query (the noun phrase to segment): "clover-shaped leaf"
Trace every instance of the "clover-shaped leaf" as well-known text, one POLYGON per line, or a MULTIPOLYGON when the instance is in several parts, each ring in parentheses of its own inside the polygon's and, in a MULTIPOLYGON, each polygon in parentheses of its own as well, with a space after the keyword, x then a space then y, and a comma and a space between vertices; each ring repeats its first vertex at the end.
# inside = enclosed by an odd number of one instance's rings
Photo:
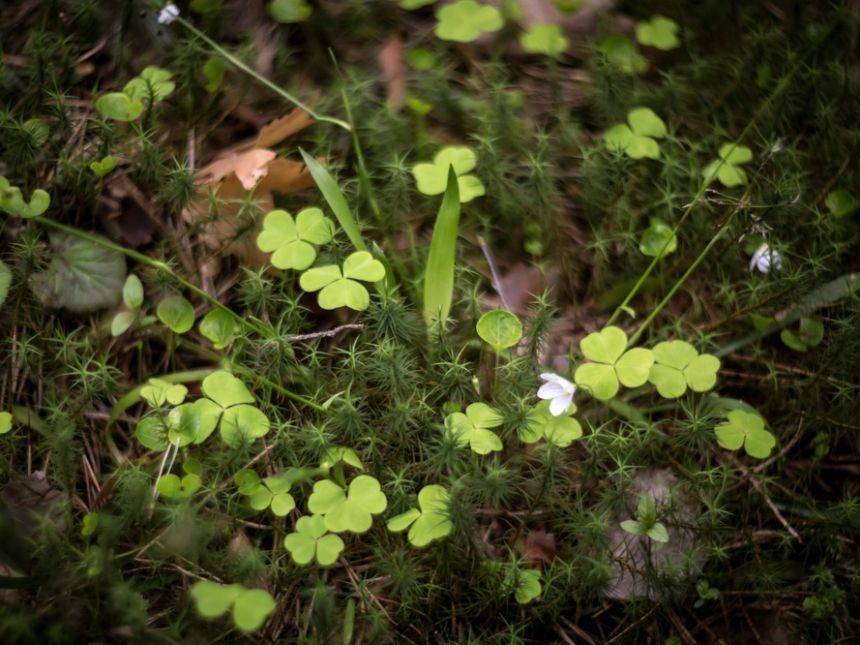
POLYGON ((655 140, 665 137, 667 133, 666 125, 659 116, 648 107, 639 107, 629 111, 627 117, 628 124, 618 124, 606 130, 603 136, 606 147, 615 152, 623 152, 633 159, 651 158, 652 159, 660 159, 660 150, 659 143, 655 140))
POLYGON ((343 540, 337 535, 327 532, 326 521, 322 515, 301 516, 297 521, 295 527, 295 532, 288 534, 284 539, 284 546, 289 551, 294 562, 301 565, 309 564, 315 557, 320 566, 329 566, 335 562, 345 546, 343 540))
POLYGON ((299 283, 301 288, 307 292, 319 291, 318 302, 321 308, 329 310, 345 306, 358 311, 366 309, 369 304, 369 292, 359 281, 376 282, 385 278, 385 267, 368 252, 359 250, 347 257, 343 264, 342 268, 335 265, 328 265, 312 268, 302 273, 299 283))
POLYGON ((334 226, 319 208, 305 208, 298 213, 295 220, 286 210, 273 210, 266 215, 263 224, 263 228, 257 239, 257 245, 263 252, 272 252, 271 261, 272 265, 280 269, 304 270, 312 265, 316 257, 316 249, 313 245, 323 244, 331 240, 334 232, 334 226))
POLYGON ((639 248, 644 255, 652 257, 664 256, 675 251, 677 247, 677 238, 674 233, 672 227, 668 226, 661 220, 657 218, 651 218, 649 228, 644 231, 640 241, 639 248))
POLYGON ((394 532, 400 532, 409 528, 408 538, 411 544, 416 547, 423 547, 435 540, 443 538, 450 534, 453 527, 450 517, 450 496, 447 490, 439 485, 429 485, 422 488, 418 496, 419 509, 413 508, 390 519, 387 523, 387 528, 394 532))
POLYGON ((289 492, 293 482, 288 473, 282 473, 268 477, 263 480, 253 470, 243 470, 236 474, 235 480, 239 488, 239 492, 248 497, 251 508, 258 511, 270 508, 275 515, 281 517, 286 515, 296 507, 295 500, 289 492))
POLYGON ((684 341, 676 340, 658 343, 652 350, 654 361, 649 374, 649 380, 664 398, 677 398, 684 394, 688 386, 695 392, 704 392, 714 388, 721 360, 711 354, 699 354, 692 345, 684 341))
POLYGON ((191 403, 185 403, 178 406, 169 411, 165 424, 168 442, 180 447, 192 444, 199 444, 205 441, 215 429, 221 412, 213 407, 212 402, 206 399, 201 399, 191 403))
POLYGON ((172 332, 179 334, 183 334, 190 330, 193 326, 195 317, 194 308, 188 300, 179 295, 165 297, 159 304, 156 309, 156 314, 159 320, 165 324, 172 332))
POLYGON ((96 100, 95 105, 96 110, 104 117, 110 119, 123 122, 133 121, 141 116, 143 109, 143 103, 139 100, 133 99, 123 92, 112 92, 101 96, 96 100))
POLYGON ((306 0, 272 0, 268 6, 268 11, 274 20, 286 24, 302 22, 308 19, 312 12, 312 7, 308 4, 306 0))
POLYGON ((153 66, 148 66, 141 72, 139 76, 130 80, 123 89, 123 93, 127 95, 132 102, 137 101, 143 104, 153 103, 161 101, 173 92, 176 84, 172 81, 172 73, 168 70, 153 66))
POLYGON ((358 475, 349 485, 347 491, 330 480, 321 480, 315 483, 313 491, 308 500, 308 508, 312 513, 324 515, 326 528, 335 533, 347 531, 355 533, 363 533, 372 526, 372 516, 383 512, 387 506, 387 500, 377 479, 367 475, 358 475))
POLYGON ((190 593, 199 614, 204 618, 209 619, 218 618, 232 608, 232 617, 234 625, 241 631, 248 633, 255 631, 260 628, 275 608, 275 602, 269 593, 261 589, 248 589, 238 584, 226 585, 204 580, 195 583, 192 587, 190 593))
POLYGON ((760 459, 767 458, 776 444, 775 436, 765 429, 765 420, 758 414, 741 410, 730 410, 727 415, 727 420, 715 428, 716 437, 719 445, 724 448, 735 451, 743 446, 747 454, 760 459))
POLYGON ((550 400, 542 401, 528 412, 525 423, 518 433, 518 437, 525 443, 534 443, 543 438, 549 443, 562 448, 569 446, 573 441, 580 438, 583 433, 580 423, 571 416, 576 412, 576 405, 572 403, 565 413, 558 416, 553 415, 550 411, 550 400))
POLYGON ((2 411, 0 414, 0 435, 6 434, 10 432, 12 428, 12 414, 6 411, 2 411))
POLYGON ((824 333, 824 326, 822 322, 815 318, 804 317, 800 319, 797 332, 790 329, 782 329, 780 337, 784 344, 796 351, 805 352, 810 348, 819 345, 823 339, 824 333))
POLYGON ((150 450, 160 452, 166 449, 169 444, 167 436, 167 428, 162 420, 154 416, 149 416, 141 419, 136 426, 134 432, 135 438, 145 447, 150 450))
POLYGON ((483 314, 476 326, 477 333, 484 341, 491 345, 496 352, 515 345, 519 342, 522 336, 522 325, 517 316, 507 310, 497 309, 483 314))
POLYGON ((116 156, 109 155, 99 160, 95 160, 91 162, 89 167, 98 178, 103 178, 117 167, 119 160, 116 156))
POLYGON ((650 46, 665 51, 677 48, 680 44, 677 34, 679 27, 676 22, 664 16, 659 15, 655 15, 648 21, 644 21, 637 23, 635 31, 637 40, 641 45, 650 46))
POLYGON ((457 42, 470 42, 477 39, 482 33, 498 31, 503 25, 503 18, 498 9, 492 6, 480 4, 474 0, 458 0, 445 5, 436 11, 437 23, 435 29, 436 36, 441 39, 457 42))
POLYGON ((412 169, 412 173, 416 181, 419 192, 426 195, 435 195, 443 193, 446 189, 449 166, 453 167, 457 180, 461 204, 485 194, 485 188, 481 181, 474 175, 468 173, 474 169, 477 162, 476 154, 470 148, 463 146, 447 146, 436 153, 432 162, 424 162, 416 164, 412 169))
MULTIPOLYGON (((200 443, 218 424, 221 437, 227 445, 234 448, 263 436, 269 431, 269 420, 263 412, 252 405, 254 398, 243 383, 233 375, 225 371, 217 371, 207 376, 202 383, 201 388, 206 397, 195 402, 193 410, 188 410, 190 424, 194 431, 195 443, 200 443)), ((172 415, 185 406, 181 406, 171 411, 172 415)))
POLYGON ((158 408, 164 406, 165 404, 178 405, 184 401, 188 391, 186 386, 178 383, 174 383, 155 377, 148 380, 140 389, 140 396, 153 408, 158 408))
POLYGON ((748 180, 746 172, 740 167, 753 159, 751 148, 734 143, 726 143, 720 147, 718 154, 721 159, 715 159, 706 166, 702 173, 707 181, 712 181, 715 177, 725 186, 730 188, 745 184, 748 180))
POLYGON ((542 590, 540 581, 541 575, 539 570, 533 569, 523 569, 525 570, 516 569, 515 596, 516 601, 520 604, 526 604, 540 596, 542 590))
POLYGON ((592 362, 584 363, 578 367, 574 375, 575 382, 589 391, 591 395, 600 400, 608 400, 615 396, 619 388, 619 382, 629 388, 641 386, 646 382, 654 359, 652 351, 642 348, 634 348, 627 350, 627 336, 623 330, 614 326, 609 326, 598 332, 592 332, 580 341, 580 348, 584 356, 592 362))
POLYGON ((189 460, 183 464, 183 470, 186 474, 180 478, 177 474, 170 473, 164 476, 158 481, 157 490, 159 494, 174 501, 179 501, 186 500, 193 496, 202 486, 202 480, 200 476, 200 468, 199 463, 195 460, 189 460))
POLYGON ((465 413, 455 412, 447 416, 445 422, 446 432, 455 439, 457 445, 462 447, 468 445, 475 453, 483 455, 502 449, 502 443, 499 437, 489 429, 500 426, 503 421, 501 414, 495 409, 484 403, 477 402, 468 406, 465 413))
POLYGON ((209 311, 203 318, 198 326, 200 333, 212 342, 215 349, 224 349, 235 339, 237 331, 237 324, 235 318, 221 308, 216 308, 209 311))
POLYGON ((569 41, 563 34, 561 27, 556 24, 534 24, 525 32, 520 35, 519 41, 524 51, 528 53, 543 54, 555 58, 559 57, 569 47, 569 41))
POLYGON ((320 467, 328 469, 341 462, 360 470, 364 469, 363 465, 355 451, 351 448, 343 446, 335 446, 327 450, 320 463, 320 467))
POLYGON ((829 192, 825 200, 825 204, 831 214, 838 218, 844 217, 856 211, 860 206, 860 200, 846 189, 839 189, 829 192))
POLYGON ((618 68, 623 72, 627 74, 636 74, 645 70, 646 64, 645 58, 639 53, 634 42, 627 38, 622 36, 613 35, 602 40, 599 47, 606 57, 609 63, 618 68))

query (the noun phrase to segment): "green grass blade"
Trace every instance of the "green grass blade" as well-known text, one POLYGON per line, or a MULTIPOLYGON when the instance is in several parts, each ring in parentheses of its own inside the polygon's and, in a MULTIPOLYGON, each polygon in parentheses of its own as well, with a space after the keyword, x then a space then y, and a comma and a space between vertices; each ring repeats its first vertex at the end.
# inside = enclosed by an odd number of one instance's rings
POLYGON ((423 297, 424 301, 424 317, 429 326, 434 320, 445 321, 450 311, 453 296, 456 241, 458 230, 460 211, 460 201, 457 177, 452 166, 449 166, 447 185, 435 223, 425 272, 423 297))
POLYGON ((340 225, 356 249, 360 251, 368 251, 367 247, 361 236, 359 225, 352 212, 345 197, 334 179, 326 169, 304 150, 300 148, 299 150, 308 169, 327 203, 337 219, 340 225))

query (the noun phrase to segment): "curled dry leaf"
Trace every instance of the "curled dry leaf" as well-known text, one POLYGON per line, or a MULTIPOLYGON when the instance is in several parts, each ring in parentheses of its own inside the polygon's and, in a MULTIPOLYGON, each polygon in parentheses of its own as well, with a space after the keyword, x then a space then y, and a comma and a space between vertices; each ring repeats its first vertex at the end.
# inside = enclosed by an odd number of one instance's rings
POLYGON ((223 151, 197 174, 198 188, 196 196, 184 211, 183 218, 197 228, 198 239, 212 250, 236 256, 247 265, 261 266, 266 264, 266 255, 257 248, 255 242, 263 214, 274 208, 274 193, 287 194, 313 186, 313 180, 303 163, 280 157, 269 148, 311 124, 312 120, 303 110, 294 110, 263 127, 254 140, 223 151), (259 208, 252 213, 243 212, 242 205, 248 190, 259 208), (217 213, 211 212, 210 190, 218 205, 217 213))

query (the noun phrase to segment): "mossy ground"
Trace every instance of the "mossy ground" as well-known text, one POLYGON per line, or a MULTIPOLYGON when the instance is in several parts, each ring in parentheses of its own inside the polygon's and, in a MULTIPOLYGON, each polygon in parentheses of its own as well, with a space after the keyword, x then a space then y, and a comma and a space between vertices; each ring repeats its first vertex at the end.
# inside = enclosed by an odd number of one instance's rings
MULTIPOLYGON (((305 148, 334 172, 369 240, 388 258, 393 283, 362 312, 320 310, 293 273, 274 272, 235 249, 253 244, 266 207, 247 196, 228 206, 209 196, 204 220, 186 217, 198 194, 193 172, 293 106, 229 64, 218 88, 209 92, 203 66, 213 51, 181 25, 159 26, 153 9, 138 0, 9 2, 0 27, 0 173, 25 192, 48 190, 52 220, 102 235, 159 262, 249 319, 275 330, 271 338, 246 332, 218 351, 196 331, 176 335, 152 317, 116 338, 109 331, 114 309, 79 314, 39 300, 33 279, 53 258, 47 227, 3 215, 0 257, 12 270, 11 288, 0 313, 0 410, 17 410, 12 432, 0 436, 0 639, 4 642, 203 642, 240 640, 402 642, 850 642, 858 633, 860 318, 856 288, 831 299, 820 288, 844 276, 857 283, 860 213, 835 218, 825 202, 835 188, 858 195, 859 15, 855 2, 606 2, 595 15, 574 14, 570 48, 557 60, 522 53, 515 21, 476 43, 457 45, 433 37, 433 8, 406 12, 393 1, 315 2, 308 21, 277 25, 260 2, 222 2, 210 13, 180 12, 207 35, 322 114, 350 118, 364 158, 360 161, 351 132, 318 121, 275 147, 292 161, 305 148), (581 361, 578 340, 604 325, 651 262, 638 245, 653 216, 673 227, 684 216, 675 252, 662 259, 615 323, 632 333, 657 310, 640 343, 679 338, 722 356, 718 396, 754 406, 778 440, 772 459, 756 460, 719 448, 713 431, 722 418, 709 396, 690 393, 669 403, 648 390, 623 399, 623 410, 577 398, 584 436, 565 449, 517 441, 544 369, 563 373, 581 361), (350 446, 387 494, 389 515, 407 510, 424 484, 442 484, 452 491, 450 537, 418 550, 377 520, 369 532, 348 537, 343 557, 330 568, 296 566, 282 545, 295 520, 252 511, 231 478, 249 463, 263 475, 294 467, 316 467, 333 446, 350 446), (110 415, 123 395, 152 376, 213 369, 228 364, 248 385, 273 426, 264 439, 235 449, 215 440, 181 450, 173 471, 189 456, 203 463, 201 492, 179 503, 152 496, 162 455, 145 449, 132 436, 143 403, 110 415), (446 332, 427 334, 420 307, 424 265, 439 200, 418 193, 410 168, 449 143, 471 146, 487 194, 462 205, 452 315, 446 332), (199 617, 187 591, 200 578, 268 589, 278 605, 264 628, 249 636, 199 617), (660 512, 674 539, 630 574, 636 594, 619 590, 618 522, 633 516, 639 492, 674 500, 660 512), (648 65, 641 73, 627 74, 607 60, 598 43, 657 13, 681 24, 681 46, 668 52, 640 47, 648 65), (97 96, 121 88, 148 64, 171 70, 176 90, 136 122, 121 125, 94 110, 97 96), (463 450, 442 432, 445 414, 482 398, 501 410, 503 451, 484 458, 463 450), (637 160, 607 150, 600 135, 638 106, 649 106, 668 126, 657 160, 637 160), (753 339, 755 315, 778 319, 804 301, 826 330, 819 345, 800 353, 772 334, 753 339), (503 297, 525 323, 525 342, 499 358, 475 336, 476 320, 503 297), (704 166, 740 135, 753 152, 743 187, 712 186, 696 201, 704 166), (509 571, 540 567, 542 594, 528 605, 515 602, 509 571), (749 257, 764 240, 782 256, 782 270, 750 271, 749 257), (725 230, 664 308, 655 308, 723 225, 725 230), (100 180, 89 165, 109 154, 121 158, 117 170, 100 180), (434 56, 429 70, 407 65, 418 46, 434 56), (319 411, 283 394, 284 387, 326 407, 319 411), (233 220, 229 234, 210 226, 227 212, 233 220), (88 512, 100 518, 92 534, 81 535, 88 512), (294 339, 341 325, 349 326, 330 336, 294 339), (494 285, 490 258, 503 280, 494 285)), ((144 319, 163 297, 181 292, 169 274, 129 260, 145 286, 144 319)), ((310 182, 274 202, 292 212, 325 202, 310 182)), ((353 249, 342 230, 322 257, 341 263, 353 249)), ((185 290, 201 316, 208 303, 185 290)), ((302 507, 311 486, 293 490, 302 507)))

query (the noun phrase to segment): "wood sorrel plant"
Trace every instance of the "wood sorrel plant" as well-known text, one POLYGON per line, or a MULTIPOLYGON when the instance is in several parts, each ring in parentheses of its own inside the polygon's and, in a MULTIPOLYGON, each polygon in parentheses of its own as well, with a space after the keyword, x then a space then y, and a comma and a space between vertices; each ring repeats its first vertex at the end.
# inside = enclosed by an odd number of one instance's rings
MULTIPOLYGON (((519 15, 516 3, 452 2, 351 3, 267 2, 248 37, 228 2, 157 3, 141 18, 135 1, 118 21, 95 3, 67 1, 60 19, 41 6, 13 13, 3 39, 0 163, 0 321, 4 330, 0 377, 0 639, 7 643, 53 640, 211 640, 214 628, 227 640, 327 642, 730 640, 739 619, 769 637, 758 613, 778 611, 797 640, 846 640, 852 629, 856 511, 852 483, 856 341, 856 176, 850 154, 857 103, 839 41, 851 39, 850 11, 743 3, 731 19, 704 5, 670 17, 648 4, 620 20, 605 15, 589 36, 519 15), (280 102, 301 109, 274 120, 250 140, 272 162, 196 186, 195 173, 212 157, 225 160, 280 102), (260 190, 286 168, 296 190, 260 190), (386 48, 364 57, 370 33, 386 48), (300 123, 290 142, 265 143, 300 123), (325 92, 307 90, 314 79, 333 79, 325 92), (635 24, 635 42, 613 28, 635 24), (157 35, 159 49, 131 49, 157 35)), ((557 2, 560 11, 578 11, 578 2, 557 2)))

